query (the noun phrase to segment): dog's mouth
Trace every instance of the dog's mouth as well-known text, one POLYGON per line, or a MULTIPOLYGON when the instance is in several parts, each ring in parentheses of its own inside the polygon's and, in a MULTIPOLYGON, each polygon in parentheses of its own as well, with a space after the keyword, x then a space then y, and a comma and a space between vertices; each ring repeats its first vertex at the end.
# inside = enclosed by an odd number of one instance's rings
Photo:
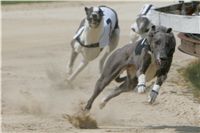
POLYGON ((95 25, 99 24, 99 21, 96 19, 92 19, 91 24, 95 24, 95 25))
POLYGON ((97 27, 100 23, 101 20, 96 18, 90 18, 89 21, 90 27, 97 27))
POLYGON ((156 59, 156 61, 155 61, 157 65, 161 66, 161 60, 160 59, 156 59))
POLYGON ((169 60, 156 59, 155 61, 157 65, 161 68, 163 68, 167 65, 168 61, 169 60))

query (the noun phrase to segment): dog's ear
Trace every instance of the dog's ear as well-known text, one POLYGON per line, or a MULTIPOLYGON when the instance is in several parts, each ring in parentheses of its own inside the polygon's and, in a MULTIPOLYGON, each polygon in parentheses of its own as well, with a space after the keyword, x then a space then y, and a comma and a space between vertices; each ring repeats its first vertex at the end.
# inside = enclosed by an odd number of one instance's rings
POLYGON ((88 14, 89 8, 87 7, 83 8, 85 9, 86 14, 88 14))
POLYGON ((167 33, 171 33, 172 32, 172 28, 168 28, 167 31, 167 33))
POLYGON ((153 37, 155 33, 156 29, 156 26, 154 25, 152 25, 148 32, 148 36, 151 37, 153 37))
POLYGON ((152 31, 155 31, 156 30, 156 26, 154 25, 152 25, 151 28, 152 31))
POLYGON ((150 37, 154 37, 153 36, 156 30, 156 26, 154 25, 153 24, 149 30, 148 28, 148 33, 150 37))
POLYGON ((102 9, 99 8, 99 12, 100 16, 104 16, 102 9))

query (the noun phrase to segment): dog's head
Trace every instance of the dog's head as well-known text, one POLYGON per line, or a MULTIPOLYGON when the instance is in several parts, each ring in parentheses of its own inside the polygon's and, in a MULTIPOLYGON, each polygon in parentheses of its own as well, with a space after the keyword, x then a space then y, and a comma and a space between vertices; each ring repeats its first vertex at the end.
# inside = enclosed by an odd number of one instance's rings
POLYGON ((93 28, 99 27, 98 26, 101 22, 103 15, 104 15, 102 9, 101 11, 100 7, 89 7, 91 8, 85 7, 86 16, 88 17, 86 17, 90 27, 93 28))
POLYGON ((166 63, 169 59, 173 57, 173 54, 175 50, 176 42, 174 36, 174 35, 171 28, 167 28, 162 26, 152 26, 149 32, 148 33, 148 39, 150 43, 151 49, 154 55, 157 62, 161 65, 166 63))
POLYGON ((148 32, 149 28, 148 30, 150 24, 150 20, 146 17, 142 16, 140 16, 136 19, 136 23, 138 28, 138 33, 141 34, 145 34, 143 33, 148 32))

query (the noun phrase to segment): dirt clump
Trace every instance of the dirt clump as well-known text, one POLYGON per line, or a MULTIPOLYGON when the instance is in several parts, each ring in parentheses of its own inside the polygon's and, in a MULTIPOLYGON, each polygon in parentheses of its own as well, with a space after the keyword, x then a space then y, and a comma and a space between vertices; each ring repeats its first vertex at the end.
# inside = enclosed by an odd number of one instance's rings
POLYGON ((96 129, 98 128, 97 121, 92 117, 90 113, 84 110, 83 107, 79 107, 81 108, 75 113, 71 115, 67 114, 64 114, 63 117, 64 119, 68 119, 66 120, 75 127, 77 128, 84 129, 96 129))

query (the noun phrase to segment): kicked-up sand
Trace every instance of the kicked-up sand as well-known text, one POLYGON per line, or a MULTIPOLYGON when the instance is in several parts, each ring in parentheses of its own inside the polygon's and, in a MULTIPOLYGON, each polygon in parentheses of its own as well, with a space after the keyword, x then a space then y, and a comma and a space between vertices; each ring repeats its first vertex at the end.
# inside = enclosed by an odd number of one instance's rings
MULTIPOLYGON (((48 3, 23 4, 9 5, 3 5, 2 8, 2 113, 2 131, 5 133, 15 132, 22 133, 59 133, 63 132, 70 133, 78 132, 85 133, 114 133, 118 132, 123 133, 190 133, 200 133, 200 105, 193 96, 191 89, 178 71, 197 59, 188 55, 182 53, 176 49, 171 69, 168 75, 168 78, 162 87, 159 95, 155 104, 150 106, 147 102, 148 92, 144 94, 138 94, 133 91, 123 94, 113 99, 101 110, 98 105, 102 97, 108 93, 119 84, 112 82, 95 101, 90 114, 80 115, 80 102, 86 103, 93 91, 96 82, 99 76, 98 65, 99 57, 88 65, 70 86, 64 81, 68 75, 66 73, 67 63, 70 53, 70 42, 81 20, 85 16, 84 9, 85 6, 98 5, 108 5, 115 9, 118 13, 120 29, 121 28, 119 48, 129 42, 129 37, 130 27, 143 4, 150 3, 159 6, 170 4, 169 2, 52 2, 48 3), (93 129, 82 129, 82 127, 89 128, 85 122, 92 124, 93 129), (82 126, 80 121, 84 121, 82 126)), ((181 43, 177 37, 177 46, 181 43)), ((80 60, 80 56, 75 63, 77 65, 80 60)))

